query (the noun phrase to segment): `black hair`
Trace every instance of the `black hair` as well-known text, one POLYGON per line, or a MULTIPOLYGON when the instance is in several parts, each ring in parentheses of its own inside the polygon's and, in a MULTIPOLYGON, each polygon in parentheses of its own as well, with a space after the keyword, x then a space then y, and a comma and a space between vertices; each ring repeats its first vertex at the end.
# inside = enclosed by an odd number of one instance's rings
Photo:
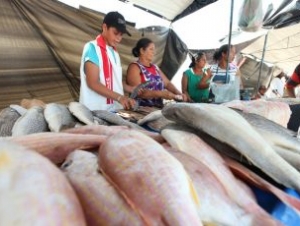
POLYGON ((132 53, 135 57, 139 57, 140 55, 140 49, 142 48, 144 50, 152 43, 154 42, 148 38, 142 38, 139 40, 138 41, 136 45, 132 50, 132 53))
POLYGON ((215 61, 219 61, 221 59, 222 55, 222 53, 223 53, 227 54, 229 50, 234 46, 230 45, 230 49, 228 44, 224 44, 226 45, 222 45, 218 50, 216 50, 213 56, 213 58, 215 61))
POLYGON ((206 54, 203 52, 198 52, 197 54, 193 55, 191 59, 192 59, 192 61, 189 66, 189 68, 191 68, 195 66, 196 62, 200 59, 202 59, 200 58, 206 54))

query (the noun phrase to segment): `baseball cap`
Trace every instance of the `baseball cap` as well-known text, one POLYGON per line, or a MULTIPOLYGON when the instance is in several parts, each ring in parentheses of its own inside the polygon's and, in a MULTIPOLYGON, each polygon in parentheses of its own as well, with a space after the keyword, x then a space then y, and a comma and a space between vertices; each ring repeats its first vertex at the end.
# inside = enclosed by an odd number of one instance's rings
POLYGON ((107 13, 105 17, 104 18, 103 23, 104 23, 109 27, 114 27, 119 31, 123 33, 125 33, 130 36, 132 36, 131 35, 126 28, 126 22, 124 18, 121 14, 116 11, 111 12, 107 13))

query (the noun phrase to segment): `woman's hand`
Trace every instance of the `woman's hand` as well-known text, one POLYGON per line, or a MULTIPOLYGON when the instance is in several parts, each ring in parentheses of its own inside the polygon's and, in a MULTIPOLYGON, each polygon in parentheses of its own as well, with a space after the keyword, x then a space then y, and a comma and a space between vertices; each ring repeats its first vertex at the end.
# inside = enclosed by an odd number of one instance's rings
POLYGON ((175 99, 175 96, 177 96, 173 93, 167 90, 162 90, 161 93, 161 98, 169 100, 175 99))
POLYGON ((189 95, 188 94, 184 94, 183 92, 182 97, 183 102, 193 102, 189 95))

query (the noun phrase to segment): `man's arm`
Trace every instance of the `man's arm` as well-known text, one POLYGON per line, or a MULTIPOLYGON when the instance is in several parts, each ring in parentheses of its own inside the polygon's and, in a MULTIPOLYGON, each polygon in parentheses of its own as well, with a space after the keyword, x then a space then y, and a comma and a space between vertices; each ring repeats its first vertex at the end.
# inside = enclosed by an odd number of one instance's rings
POLYGON ((120 95, 120 94, 117 93, 109 89, 99 81, 99 67, 93 63, 89 61, 86 61, 84 65, 84 69, 85 71, 87 84, 89 87, 91 89, 96 92, 100 95, 106 97, 110 99, 117 100, 120 95))
POLYGON ((86 81, 89 88, 96 92, 100 95, 110 99, 112 99, 119 102, 124 108, 124 109, 128 109, 132 108, 135 104, 135 101, 109 89, 99 81, 99 74, 100 70, 98 66, 93 63, 89 61, 88 61, 84 63, 84 68, 86 76, 86 81))

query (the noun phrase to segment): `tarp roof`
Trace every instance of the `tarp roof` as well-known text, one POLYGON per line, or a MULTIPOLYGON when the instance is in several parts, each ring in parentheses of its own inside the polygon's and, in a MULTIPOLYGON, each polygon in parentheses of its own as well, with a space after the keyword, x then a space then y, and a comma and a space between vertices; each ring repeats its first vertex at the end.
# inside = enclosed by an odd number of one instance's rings
POLYGON ((279 67, 284 69, 289 75, 294 71, 295 67, 300 61, 300 24, 295 25, 283 28, 270 30, 267 36, 260 37, 260 38, 245 48, 240 52, 251 55, 260 60, 261 60, 263 55, 263 51, 265 52, 264 57, 264 61, 275 65, 279 67), (265 41, 266 41, 266 45, 264 46, 265 41))
POLYGON ((210 4, 217 1, 218 0, 182 0, 174 2, 175 1, 169 0, 163 0, 165 1, 159 0, 146 1, 144 0, 120 0, 129 3, 131 3, 156 15, 166 19, 173 22, 194 12, 201 8, 210 4))
MULTIPOLYGON (((171 78, 185 58, 188 49, 201 49, 202 42, 207 48, 207 41, 199 41, 204 36, 206 40, 221 39, 226 43, 226 31, 222 35, 211 36, 209 32, 213 31, 228 30, 228 17, 221 13, 229 12, 230 0, 182 0, 174 2, 173 0, 154 0, 148 1, 128 0, 64 0, 77 7, 77 9, 61 3, 55 0, 0 0, 0 28, 1 32, 0 43, 0 110, 10 104, 18 103, 23 98, 37 98, 49 102, 67 103, 78 98, 79 90, 79 67, 81 54, 84 43, 94 38, 100 31, 100 25, 105 13, 112 10, 117 10, 124 14, 126 19, 138 28, 151 24, 156 25, 149 28, 138 30, 133 25, 128 27, 134 37, 124 37, 122 42, 118 48, 123 62, 123 72, 127 67, 128 63, 134 59, 130 53, 132 48, 137 40, 144 35, 154 40, 158 50, 155 61, 167 74, 171 78), (150 19, 148 14, 139 15, 140 10, 136 7, 132 10, 133 4, 149 10, 157 16, 150 19), (229 6, 218 11, 212 6, 225 3, 229 6), (95 9, 91 10, 85 7, 78 7, 83 4, 94 3, 95 9), (184 27, 188 30, 177 36, 177 27, 184 27), (187 37, 199 38, 195 45, 188 41, 187 37), (211 7, 210 15, 203 19, 200 18, 211 7), (123 6, 114 7, 110 4, 117 3, 123 6), (197 15, 190 23, 187 19, 197 15), (163 20, 167 25, 158 26, 163 20), (212 26, 216 18, 218 23, 212 26), (101 14, 94 10, 101 10, 101 14), (205 24, 212 25, 206 28, 205 24)), ((272 2, 272 7, 264 17, 264 25, 269 28, 299 22, 299 11, 295 10, 299 1, 291 0, 284 0, 278 1, 264 0, 263 3, 272 2)), ((245 32, 233 29, 232 42, 244 41, 245 32)), ((297 42, 295 40, 294 45, 290 45, 291 49, 290 56, 297 57, 295 53, 297 42)), ((243 51, 251 53, 263 50, 253 45, 251 49, 243 51)), ((240 1, 234 1, 237 11, 238 5, 240 1)), ((291 40, 291 37, 285 36, 281 38, 291 40)), ((220 47, 215 43, 214 48, 220 47)), ((270 30, 269 37, 273 36, 270 30)), ((284 50, 283 43, 280 48, 284 50)), ((294 67, 291 62, 290 68, 294 67)), ((294 34, 295 39, 298 34, 294 34)))

